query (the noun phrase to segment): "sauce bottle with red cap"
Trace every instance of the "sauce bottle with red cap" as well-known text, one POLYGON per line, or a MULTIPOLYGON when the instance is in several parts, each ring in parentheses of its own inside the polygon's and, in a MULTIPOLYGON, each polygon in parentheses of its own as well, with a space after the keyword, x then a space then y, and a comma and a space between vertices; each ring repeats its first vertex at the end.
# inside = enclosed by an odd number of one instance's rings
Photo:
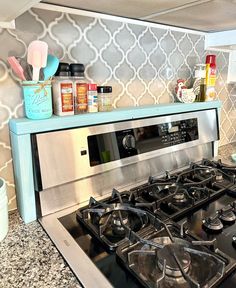
POLYGON ((215 85, 216 81, 216 55, 207 55, 206 58, 206 86, 205 101, 211 101, 215 99, 216 97, 215 85))

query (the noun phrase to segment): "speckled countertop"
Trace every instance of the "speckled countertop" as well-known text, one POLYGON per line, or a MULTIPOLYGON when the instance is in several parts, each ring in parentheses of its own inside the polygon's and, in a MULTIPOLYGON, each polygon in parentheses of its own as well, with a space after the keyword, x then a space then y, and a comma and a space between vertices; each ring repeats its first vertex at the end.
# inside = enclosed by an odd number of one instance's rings
MULTIPOLYGON (((51 241, 38 222, 34 222, 27 225, 21 220, 17 211, 15 211, 9 215, 9 232, 7 236, 0 244, 0 288, 77 288, 81 287, 76 278, 51 241)), ((220 147, 219 150, 219 157, 232 161, 230 155, 236 152, 236 142, 220 147)))
POLYGON ((81 287, 79 283, 43 229, 40 224, 36 221, 27 225, 21 220, 17 211, 15 211, 9 215, 9 231, 7 236, 0 244, 0 288, 77 288, 81 287))
POLYGON ((232 162, 231 155, 231 154, 235 154, 236 152, 236 142, 235 142, 219 147, 219 157, 221 157, 233 163, 234 164, 236 163, 232 162))

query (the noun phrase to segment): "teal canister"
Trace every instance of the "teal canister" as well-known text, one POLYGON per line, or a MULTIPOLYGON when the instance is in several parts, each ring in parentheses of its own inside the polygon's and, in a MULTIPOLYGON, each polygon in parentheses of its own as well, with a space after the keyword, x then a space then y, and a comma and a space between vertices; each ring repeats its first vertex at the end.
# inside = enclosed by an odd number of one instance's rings
POLYGON ((25 109, 25 113, 27 118, 32 119, 43 119, 50 118, 52 115, 53 110, 52 109, 52 98, 51 85, 51 81, 38 81, 40 82, 32 81, 23 81, 22 84, 25 109))

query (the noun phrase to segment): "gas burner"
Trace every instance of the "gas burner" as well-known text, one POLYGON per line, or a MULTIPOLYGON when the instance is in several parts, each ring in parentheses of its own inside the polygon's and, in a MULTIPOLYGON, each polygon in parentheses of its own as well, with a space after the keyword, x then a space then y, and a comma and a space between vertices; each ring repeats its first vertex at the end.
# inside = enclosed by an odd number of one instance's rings
POLYGON ((179 259, 181 266, 186 274, 189 270, 191 262, 191 255, 183 249, 188 246, 188 242, 178 238, 174 238, 174 243, 172 242, 171 241, 169 237, 163 237, 161 238, 156 238, 152 240, 156 243, 160 243, 165 245, 163 248, 157 251, 158 265, 161 271, 165 270, 166 275, 168 276, 175 277, 179 277, 183 276, 180 268, 178 263, 176 262, 176 258, 179 259))
POLYGON ((231 205, 229 205, 225 207, 218 211, 219 217, 223 222, 231 224, 231 223, 235 222, 236 218, 235 214, 233 213, 233 209, 231 205))
POLYGON ((177 187, 173 183, 169 182, 161 182, 157 183, 153 183, 153 184, 148 183, 132 189, 130 190, 131 194, 132 195, 138 199, 139 199, 138 203, 135 203, 135 207, 144 207, 146 206, 148 208, 148 204, 150 204, 149 207, 152 211, 156 207, 155 202, 163 199, 172 195, 176 192, 177 187))
POLYGON ((145 287, 151 288, 155 287, 168 288, 207 287, 212 288, 222 277, 225 272, 225 265, 228 261, 214 249, 215 240, 209 241, 196 241, 189 233, 185 234, 183 229, 176 225, 160 223, 158 230, 153 227, 145 228, 142 234, 138 235, 131 232, 128 240, 118 247, 116 251, 117 255, 123 263, 127 269, 129 269, 145 287), (213 250, 208 249, 209 245, 213 250), (202 269, 203 262, 205 269, 202 269))
POLYGON ((223 229, 223 225, 221 221, 218 217, 218 214, 215 215, 205 219, 204 221, 203 219, 203 227, 210 231, 211 232, 219 232, 223 229))
POLYGON ((205 166, 193 163, 190 165, 190 169, 189 169, 178 174, 178 177, 176 181, 177 185, 180 184, 181 184, 185 187, 190 187, 194 185, 202 186, 202 187, 210 182, 214 181, 215 177, 215 172, 213 168, 209 167, 205 167, 205 166))
POLYGON ((209 189, 208 189, 205 187, 193 187, 195 186, 191 187, 187 189, 189 196, 195 200, 196 201, 203 200, 201 199, 208 198, 210 195, 209 189))
MULTIPOLYGON (((221 171, 231 182, 235 183, 236 177, 236 166, 229 165, 222 163, 220 159, 217 161, 212 161, 207 159, 203 159, 202 162, 203 165, 206 165, 214 168, 221 171)), ((222 176, 223 178, 223 175, 222 176)))
POLYGON ((157 184, 161 183, 162 184, 166 183, 168 184, 172 184, 176 182, 177 177, 176 175, 172 175, 167 171, 166 170, 166 175, 164 177, 160 177, 156 178, 152 176, 149 177, 148 182, 150 184, 157 183, 157 184))
MULTIPOLYGON (((112 213, 112 216, 110 222, 112 234, 113 233, 115 237, 116 235, 125 237, 126 229, 125 231, 124 225, 129 227, 132 228, 133 224, 130 220, 130 218, 127 212, 120 212, 120 211, 117 213, 112 213)), ((101 217, 100 221, 99 223, 101 228, 104 225, 106 225, 106 221, 108 221, 108 217, 101 217)))
POLYGON ((184 189, 179 189, 173 196, 173 203, 176 204, 181 204, 181 205, 186 203, 187 201, 188 203, 188 195, 186 190, 184 189))
POLYGON ((209 174, 213 175, 215 170, 213 167, 201 164, 193 163, 191 163, 190 167, 194 173, 195 172, 197 174, 204 175, 209 174))
POLYGON ((112 193, 112 197, 106 201, 100 202, 91 197, 89 205, 77 211, 77 220, 81 222, 101 241, 108 246, 109 249, 113 250, 120 244, 124 241, 129 230, 136 232, 140 230, 149 224, 149 219, 146 212, 142 210, 135 208, 130 198, 127 199, 127 195, 119 193, 117 190, 113 189, 112 193))
POLYGON ((224 180, 222 173, 219 171, 215 171, 215 178, 217 182, 220 182, 224 180))
MULTIPOLYGON (((223 173, 224 172, 220 171, 216 166, 218 165, 213 166, 215 165, 211 164, 213 165, 200 164, 193 163, 191 164, 191 168, 197 175, 201 175, 201 177, 206 178, 211 178, 217 182, 221 182, 224 180, 223 173)), ((203 163, 205 163, 204 161, 203 163)))
POLYGON ((150 189, 150 191, 144 191, 149 194, 149 196, 153 198, 153 200, 158 200, 166 197, 167 196, 175 193, 177 188, 174 184, 166 183, 167 184, 160 183, 158 184, 154 184, 156 189, 150 189))
POLYGON ((216 161, 215 160, 203 159, 202 162, 203 165, 209 166, 220 169, 228 169, 232 171, 235 171, 236 174, 236 166, 230 165, 229 165, 222 163, 221 159, 220 159, 216 161))

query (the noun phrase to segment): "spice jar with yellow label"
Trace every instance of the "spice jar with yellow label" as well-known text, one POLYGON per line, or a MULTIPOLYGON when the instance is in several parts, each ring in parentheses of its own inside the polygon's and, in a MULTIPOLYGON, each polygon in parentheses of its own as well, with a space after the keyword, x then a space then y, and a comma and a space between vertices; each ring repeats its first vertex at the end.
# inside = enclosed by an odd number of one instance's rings
POLYGON ((112 87, 110 86, 99 86, 97 87, 98 97, 98 111, 100 112, 104 112, 111 111, 112 109, 112 87))

